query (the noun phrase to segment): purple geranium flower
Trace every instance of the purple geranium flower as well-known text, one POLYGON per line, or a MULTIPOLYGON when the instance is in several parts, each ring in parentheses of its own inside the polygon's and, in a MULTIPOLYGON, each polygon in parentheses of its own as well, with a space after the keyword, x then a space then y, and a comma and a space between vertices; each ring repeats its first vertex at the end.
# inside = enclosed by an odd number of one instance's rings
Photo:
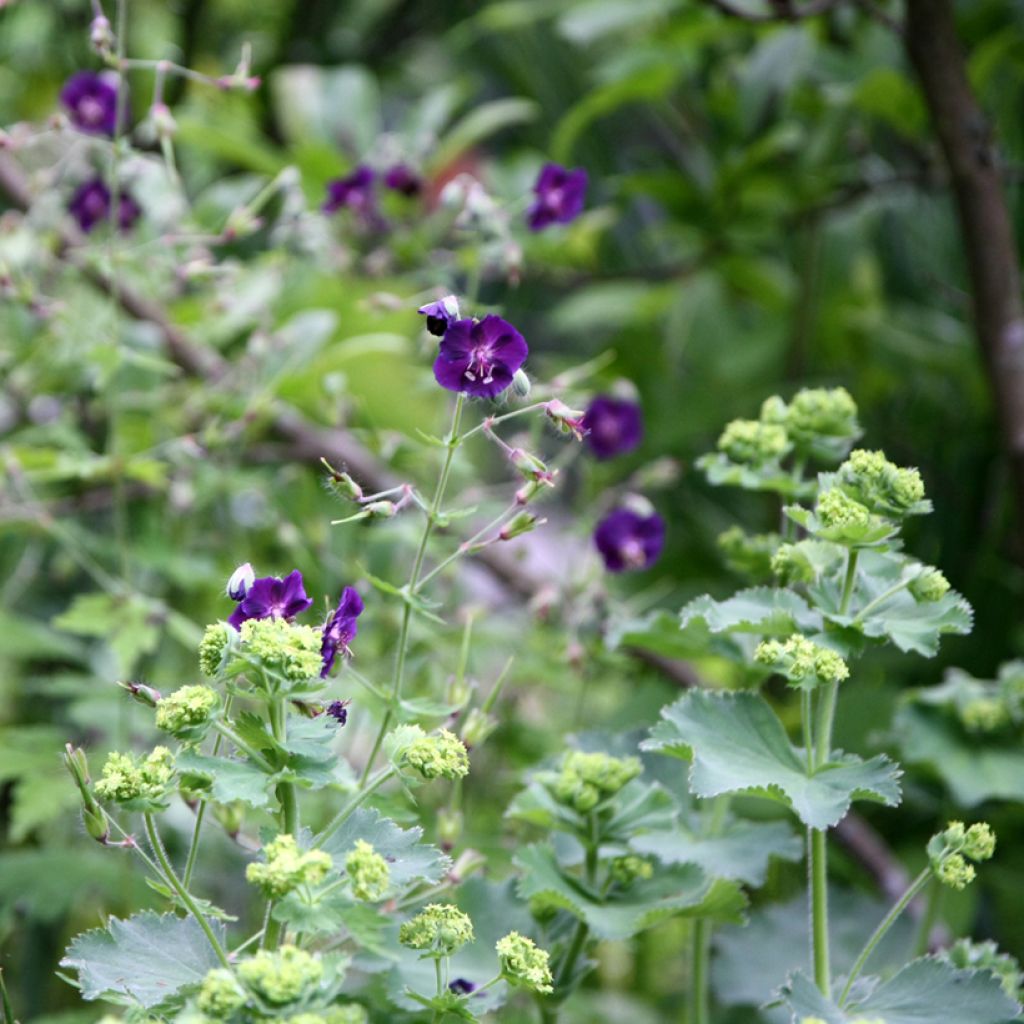
POLYGON ((327 677, 339 651, 345 654, 350 654, 350 645, 357 633, 357 621, 364 609, 364 604, 358 592, 353 587, 349 586, 344 589, 337 607, 324 626, 321 650, 323 662, 321 677, 327 677))
POLYGON ((567 223, 575 219, 582 211, 588 180, 587 172, 582 167, 571 170, 549 162, 542 169, 534 186, 536 198, 527 213, 527 224, 532 231, 539 231, 555 223, 567 223))
POLYGON ((398 163, 387 170, 384 179, 386 187, 409 197, 414 197, 421 192, 423 185, 423 179, 405 163, 398 163))
POLYGON ((583 427, 587 432, 587 442, 598 459, 608 459, 635 449, 640 443, 643 435, 642 408, 635 402, 606 395, 599 395, 592 400, 583 418, 583 427))
POLYGON ((664 544, 665 526, 664 520, 658 514, 643 515, 631 509, 621 507, 611 512, 601 520, 594 533, 594 540, 608 570, 614 572, 630 569, 644 569, 654 563, 660 555, 664 544))
POLYGON ((467 979, 459 977, 453 980, 449 983, 448 987, 451 992, 460 995, 468 995, 473 993, 476 989, 477 985, 467 979))
POLYGON ((80 130, 93 134, 112 136, 116 133, 118 88, 116 75, 83 71, 70 76, 62 89, 60 96, 61 101, 68 111, 72 123, 80 130))
POLYGON ((452 294, 439 300, 420 307, 417 312, 427 318, 426 322, 427 330, 436 336, 443 336, 449 326, 459 318, 459 307, 457 298, 452 294))
POLYGON ((350 209, 370 225, 379 222, 374 191, 375 175, 371 168, 361 164, 348 176, 332 180, 327 184, 327 198, 321 207, 324 213, 333 213, 343 208, 350 209))
POLYGON ((266 577, 255 579, 228 620, 237 631, 245 621, 254 619, 281 618, 289 620, 309 608, 313 602, 305 593, 302 576, 299 570, 293 570, 286 578, 266 577))
POLYGON ((347 723, 348 713, 348 706, 351 702, 348 700, 335 700, 329 704, 325 711, 326 714, 332 718, 338 723, 339 727, 343 727, 347 723))
POLYGON ((434 365, 435 379, 445 388, 479 397, 493 397, 501 393, 512 383, 513 377, 528 356, 528 347, 521 334, 508 322, 496 315, 489 315, 480 321, 467 319, 451 322, 440 343, 439 353, 434 365))
MULTIPOLYGON (((76 189, 68 205, 69 212, 75 217, 82 231, 88 233, 98 224, 109 219, 111 198, 109 189, 101 178, 96 177, 85 182, 76 189)), ((121 191, 118 198, 118 225, 121 231, 129 231, 143 212, 134 198, 126 192, 121 191)))
POLYGON ((236 568, 229 579, 226 588, 227 596, 238 602, 244 599, 248 591, 256 581, 254 571, 250 563, 246 562, 236 568))

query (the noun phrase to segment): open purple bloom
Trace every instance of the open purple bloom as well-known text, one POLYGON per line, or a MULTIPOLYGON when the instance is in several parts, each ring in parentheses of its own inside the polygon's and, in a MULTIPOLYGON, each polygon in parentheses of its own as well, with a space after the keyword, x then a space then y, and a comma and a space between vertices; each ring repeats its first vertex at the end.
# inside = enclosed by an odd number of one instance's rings
POLYGON ((118 92, 116 76, 88 71, 81 71, 71 76, 63 86, 60 96, 61 101, 68 111, 72 123, 80 130, 93 134, 112 136, 116 133, 118 92))
POLYGON ((350 175, 330 181, 327 186, 327 198, 321 208, 326 213, 333 213, 343 208, 351 210, 369 224, 374 224, 379 221, 374 190, 375 174, 371 168, 361 164, 350 175))
POLYGON ((450 323, 441 341, 438 356, 434 364, 435 379, 445 388, 479 397, 493 397, 501 393, 512 383, 513 377, 528 356, 528 347, 521 334, 508 322, 496 315, 489 315, 480 321, 465 319, 450 323))
POLYGON ((348 700, 335 700, 329 704, 324 712, 338 723, 339 727, 343 727, 347 723, 348 713, 348 706, 351 702, 348 700))
POLYGON ((449 325, 459 319, 459 307, 457 298, 452 294, 439 300, 420 307, 417 312, 427 318, 426 322, 427 330, 435 336, 443 336, 449 325))
POLYGON ((477 985, 467 979, 459 977, 451 981, 448 986, 450 991, 458 995, 468 995, 473 993, 476 989, 477 985))
POLYGON ((643 435, 643 425, 641 409, 638 403, 605 395, 599 395, 592 400, 583 418, 583 427, 587 432, 586 441, 598 459, 607 459, 633 450, 639 445, 643 435))
MULTIPOLYGON (((110 215, 110 192, 104 181, 99 176, 85 182, 77 188, 68 204, 69 211, 76 219, 82 231, 88 233, 98 224, 107 221, 110 215)), ((121 191, 118 198, 118 226, 121 231, 129 231, 143 211, 131 194, 121 191)))
POLYGON ((353 587, 349 586, 344 589, 337 607, 324 626, 321 650, 323 662, 321 677, 326 677, 331 670, 338 653, 350 654, 350 645, 357 633, 357 621, 364 609, 364 604, 358 592, 353 587))
POLYGON ((245 621, 255 619, 278 618, 289 620, 309 608, 313 602, 305 593, 302 576, 299 570, 294 570, 286 577, 266 577, 255 579, 228 620, 237 631, 245 621))
POLYGON ((626 570, 647 568, 657 560, 664 546, 665 522, 656 512, 646 516, 627 508, 619 508, 606 515, 598 525, 594 534, 594 540, 608 570, 614 572, 626 570))
POLYGON ((571 170, 549 162, 542 169, 534 186, 536 198, 527 213, 527 224, 532 231, 539 231, 555 223, 569 223, 582 212, 588 180, 587 172, 582 167, 571 170))
POLYGON ((384 177, 386 187, 409 197, 414 197, 421 192, 423 185, 423 179, 405 163, 398 163, 387 170, 384 177))

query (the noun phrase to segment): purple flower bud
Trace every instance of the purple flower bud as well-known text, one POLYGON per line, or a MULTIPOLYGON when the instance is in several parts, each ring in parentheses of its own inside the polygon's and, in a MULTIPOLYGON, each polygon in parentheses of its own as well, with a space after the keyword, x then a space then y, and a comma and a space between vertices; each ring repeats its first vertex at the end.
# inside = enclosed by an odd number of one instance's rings
MULTIPOLYGON (((111 199, 109 190, 101 178, 96 177, 80 185, 73 194, 68 206, 69 212, 74 216, 83 232, 88 233, 98 224, 109 220, 111 199)), ((119 194, 118 209, 118 228, 124 232, 130 230, 143 211, 133 197, 123 190, 119 194)))
POLYGON ((228 597, 238 602, 243 600, 255 581, 255 576, 253 568, 250 563, 246 562, 235 569, 228 581, 226 591, 228 597))
POLYGON ((348 700, 336 700, 329 704, 324 712, 338 723, 339 727, 343 727, 347 723, 348 713, 347 707, 351 702, 348 700))
POLYGON ((639 445, 643 436, 643 425, 641 407, 634 402, 607 395, 599 395, 593 399, 583 418, 583 425, 587 432, 587 443, 598 459, 603 460, 631 451, 639 445))
POLYGON ((358 592, 353 587, 349 586, 344 589, 337 607, 324 626, 321 650, 323 664, 321 678, 328 677, 339 651, 345 655, 351 654, 350 645, 357 633, 358 628, 357 621, 364 609, 364 603, 358 592))
POLYGON ((457 298, 452 294, 441 299, 420 307, 417 312, 427 318, 426 322, 427 330, 432 334, 439 337, 444 335, 450 325, 459 318, 459 307, 457 298))
POLYGON ((333 213, 343 208, 351 210, 369 227, 380 227, 383 222, 377 209, 374 185, 376 176, 373 170, 367 166, 361 164, 348 176, 332 180, 327 184, 327 198, 321 208, 324 213, 333 213))
POLYGON ((642 515, 632 509, 619 508, 606 515, 598 525, 594 534, 594 541, 608 570, 612 572, 647 568, 655 562, 660 555, 664 544, 665 526, 664 520, 658 514, 642 515))
POLYGON ((386 170, 384 181, 386 187, 409 197, 417 196, 421 191, 423 186, 423 179, 405 163, 399 163, 386 170))
POLYGON ((434 365, 435 379, 446 389, 479 397, 494 397, 502 392, 512 383, 513 377, 528 356, 528 346, 520 333, 505 320, 494 315, 489 315, 480 321, 465 319, 451 322, 440 344, 439 353, 434 365))
POLYGON ((118 85, 116 76, 105 73, 83 71, 70 76, 62 89, 60 99, 67 110, 73 124, 82 131, 93 134, 112 136, 116 133, 118 85))
POLYGON ((453 980, 449 983, 448 987, 451 992, 460 995, 468 995, 473 993, 476 989, 477 985, 466 979, 461 977, 453 980))
POLYGON ((239 631, 243 622, 253 619, 280 618, 289 620, 309 608, 313 602, 305 593, 302 575, 297 569, 284 578, 268 577, 256 578, 228 620, 229 624, 239 631))
POLYGON ((575 219, 582 211, 588 180, 587 172, 581 168, 570 170, 553 163, 548 163, 542 169, 534 186, 536 198, 527 213, 527 224, 532 231, 539 231, 554 223, 568 223, 575 219))

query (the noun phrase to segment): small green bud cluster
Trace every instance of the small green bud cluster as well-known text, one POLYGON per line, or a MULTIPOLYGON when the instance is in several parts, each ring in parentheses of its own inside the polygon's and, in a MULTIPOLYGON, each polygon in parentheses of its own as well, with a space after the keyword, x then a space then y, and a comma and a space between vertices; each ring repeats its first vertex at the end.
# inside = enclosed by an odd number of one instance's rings
POLYGON ((217 968, 208 972, 201 985, 197 998, 198 1009, 205 1015, 218 1020, 227 1019, 244 1006, 248 1000, 247 994, 243 990, 230 970, 223 968, 217 968))
POLYGON ((850 497, 842 490, 835 488, 821 494, 818 499, 815 512, 818 519, 824 527, 831 529, 866 526, 871 522, 871 513, 867 507, 850 497))
POLYGON ((944 574, 940 570, 932 568, 923 572, 909 584, 908 589, 917 601, 934 602, 941 600, 950 590, 950 585, 944 574))
POLYGON ((293 624, 277 618, 245 621, 241 629, 241 644, 246 653, 257 660, 270 672, 281 675, 291 682, 303 682, 319 676, 323 665, 321 652, 322 638, 320 631, 312 627, 293 624))
POLYGON ((550 788, 555 798, 582 813, 588 813, 603 799, 615 794, 642 772, 642 765, 637 757, 617 758, 604 753, 586 753, 578 751, 569 751, 563 760, 560 772, 550 788))
POLYGON ((928 852, 932 868, 936 876, 942 883, 959 890, 963 889, 975 879, 975 868, 967 861, 981 862, 990 859, 995 852, 996 836, 987 823, 977 823, 967 827, 960 821, 951 821, 945 830, 932 838, 928 845, 928 852))
POLYGON ((199 663, 201 671, 208 677, 215 678, 221 671, 226 660, 226 653, 231 644, 233 629, 224 622, 217 622, 207 626, 199 646, 199 663))
POLYGON ((837 472, 837 482, 843 490, 875 512, 885 515, 901 516, 914 510, 924 500, 925 490, 919 471, 913 468, 902 468, 889 461, 882 451, 871 451, 860 449, 853 451, 837 472))
POLYGON ((644 880, 650 879, 653 875, 653 865, 648 859, 634 854, 630 854, 614 858, 609 865, 610 877, 621 886, 628 886, 637 879, 644 880))
POLYGON ((761 417, 763 421, 782 423, 786 428, 791 438, 799 444, 807 444, 822 438, 855 438, 860 432, 857 420, 857 407, 852 397, 843 387, 831 389, 802 389, 796 394, 788 405, 776 395, 768 399, 762 404, 761 417))
POLYGON ((549 954, 544 950, 537 947, 532 940, 516 932, 512 932, 498 941, 495 948, 500 962, 502 977, 510 984, 527 988, 535 992, 545 994, 553 991, 553 981, 549 963, 549 954))
POLYGON ((98 842, 106 843, 109 833, 105 814, 89 788, 90 781, 87 760, 84 750, 72 747, 70 743, 65 745, 64 763, 78 788, 82 805, 82 820, 88 834, 98 842))
POLYGON ((719 535, 716 542, 731 570, 756 579, 766 579, 772 575, 773 559, 780 545, 781 537, 775 533, 755 534, 749 535, 737 525, 719 535))
POLYGON ((259 887, 269 899, 280 899, 302 885, 315 885, 322 881, 332 866, 332 859, 326 852, 319 850, 300 851, 294 836, 281 833, 263 847, 266 862, 254 862, 247 865, 246 880, 259 887))
POLYGON ((1021 987, 1024 982, 1024 978, 1019 961, 1014 957, 1005 953, 1000 953, 995 941, 973 942, 969 939, 960 939, 941 954, 942 958, 958 969, 987 970, 993 973, 998 978, 1005 993, 1011 998, 1019 1001, 1021 987))
POLYGON ((814 568, 799 544, 782 544, 776 551, 771 559, 771 572, 784 583, 805 583, 812 582, 815 577, 814 568))
POLYGON ((174 756, 168 748, 158 745, 146 758, 141 760, 132 755, 114 752, 110 754, 104 766, 101 779, 95 784, 95 792, 101 799, 121 803, 129 803, 136 800, 159 801, 164 797, 174 773, 174 756))
POLYGON ((283 945, 276 952, 261 951, 238 966, 238 974, 243 983, 260 998, 271 1004, 280 1005, 295 1001, 320 982, 323 974, 322 964, 310 954, 292 945, 283 945))
POLYGON ((156 726, 182 740, 197 740, 201 738, 220 706, 220 698, 216 691, 206 685, 192 685, 180 688, 168 696, 158 701, 155 718, 156 726))
POLYGON ((980 696, 965 702, 959 709, 960 719, 966 729, 973 733, 989 733, 997 731, 1011 722, 1011 714, 1006 704, 1000 697, 980 696))
POLYGON ((384 857, 377 853, 372 845, 361 839, 356 842, 355 846, 347 855, 345 861, 345 871, 349 878, 351 891, 357 899, 369 902, 377 902, 383 898, 389 888, 390 876, 388 864, 384 857))
POLYGON ((717 447, 733 462, 754 465, 777 461, 791 449, 786 430, 782 425, 754 420, 736 419, 727 424, 717 443, 717 447))
POLYGON ((799 685, 813 685, 819 682, 840 682, 849 677, 848 665, 837 652, 808 640, 800 634, 794 634, 784 641, 770 640, 760 643, 755 650, 754 657, 756 661, 787 677, 791 681, 799 685))
POLYGON ((435 735, 424 735, 414 740, 404 751, 403 762, 416 770, 426 779, 431 780, 441 777, 452 780, 466 776, 469 771, 469 760, 465 746, 457 736, 449 731, 442 729, 435 735))
POLYGON ((474 939, 473 927, 470 918, 452 904, 430 904, 420 914, 400 926, 399 939, 402 945, 422 952, 424 956, 433 957, 450 956, 474 939))

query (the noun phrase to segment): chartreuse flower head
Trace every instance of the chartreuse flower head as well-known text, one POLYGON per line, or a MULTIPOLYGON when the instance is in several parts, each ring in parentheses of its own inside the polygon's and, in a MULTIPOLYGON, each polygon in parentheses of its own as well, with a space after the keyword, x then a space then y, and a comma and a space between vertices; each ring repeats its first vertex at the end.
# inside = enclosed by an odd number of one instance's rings
POLYGON ((289 834, 280 834, 264 846, 265 862, 253 862, 247 866, 246 877, 249 882, 258 886, 269 899, 280 899, 302 885, 315 885, 322 881, 332 866, 331 856, 320 850, 300 851, 295 838, 289 834))
POLYGON ((780 545, 771 558, 771 571, 782 583, 801 583, 812 582, 816 575, 815 568, 801 543, 792 544, 788 543, 780 545))
POLYGON ((549 993, 553 991, 553 982, 547 951, 539 948, 529 939, 516 932, 512 932, 498 941, 495 948, 500 961, 502 977, 510 984, 527 988, 538 993, 549 993))
POLYGON ((969 939, 961 939, 939 955, 958 969, 988 970, 998 977, 1003 989, 1010 998, 1019 1001, 1021 987, 1024 982, 1024 978, 1019 961, 1009 954, 1001 953, 994 941, 974 942, 969 939))
POLYGON ((616 793, 642 772, 642 765, 637 757, 617 758, 601 752, 589 753, 570 751, 563 760, 560 771, 549 786, 556 799, 572 807, 580 813, 588 813, 602 800, 616 793))
POLYGON ((231 971, 224 968, 217 968, 208 972, 203 981, 197 997, 197 1007, 205 1015, 216 1020, 226 1020, 245 1005, 248 998, 231 971))
POLYGON ((895 532, 896 526, 889 520, 872 513, 868 507, 850 496, 838 486, 832 486, 819 494, 813 515, 798 506, 788 506, 785 511, 788 516, 820 539, 835 542, 849 546, 868 546, 884 540, 895 532))
POLYGON ((767 423, 757 420, 736 419, 727 424, 716 445, 732 462, 755 465, 777 461, 789 452, 791 446, 785 427, 776 423, 767 423))
POLYGON ((933 836, 928 845, 927 850, 932 868, 939 880, 952 888, 963 889, 975 878, 975 869, 968 861, 982 862, 991 858, 995 851, 996 839, 994 832, 987 823, 977 823, 967 827, 960 821, 951 821, 944 831, 933 836))
POLYGON ((351 1003, 342 1005, 333 1006, 316 1013, 302 1013, 285 1018, 287 1024, 368 1024, 369 1018, 366 1010, 361 1004, 351 1003))
POLYGON ((357 899, 369 902, 377 902, 383 898, 389 888, 390 876, 388 864, 384 857, 377 853, 371 844, 360 838, 345 859, 345 871, 349 878, 351 891, 357 899))
POLYGON ((470 918, 452 904, 430 904, 420 914, 401 925, 399 938, 402 945, 421 952, 426 957, 450 956, 474 939, 473 927, 470 918))
POLYGON ((216 691, 206 685, 192 685, 183 687, 166 697, 158 700, 155 719, 157 728, 169 733, 181 740, 196 741, 203 737, 212 723, 220 706, 220 698, 216 691))
POLYGON ((323 974, 322 964, 308 953, 292 945, 283 945, 275 952, 261 951, 251 958, 239 964, 238 974, 244 985, 266 1002, 276 1005, 280 1005, 296 1001, 320 982, 323 974))
POLYGON ((797 447, 814 449, 819 452, 826 449, 841 456, 841 452, 860 435, 856 403, 843 387, 831 389, 801 389, 788 404, 777 397, 769 398, 762 406, 761 417, 763 421, 783 424, 797 447))
POLYGON ((816 507, 816 514, 822 525, 827 529, 865 526, 870 523, 871 515, 868 508, 839 489, 833 489, 823 493, 819 498, 816 507))
POLYGON ((199 648, 199 663, 201 671, 208 677, 215 678, 222 670, 227 660, 226 656, 236 633, 225 623, 219 622, 207 626, 199 648))
POLYGON ((323 666, 321 649, 322 637, 319 631, 312 627, 293 624, 281 618, 267 618, 246 620, 241 626, 241 648, 249 658, 255 661, 269 674, 282 678, 290 683, 300 683, 319 679, 323 666))
POLYGON ((439 778, 456 779, 464 777, 469 773, 469 758, 464 744, 455 734, 443 729, 436 734, 426 734, 417 726, 404 726, 395 730, 388 738, 386 749, 393 763, 401 770, 412 769, 427 780, 439 778))
POLYGON ((809 688, 822 683, 840 682, 849 677, 849 669, 840 655, 834 651, 811 641, 799 634, 795 634, 784 641, 770 640, 760 643, 754 653, 755 660, 787 678, 791 684, 803 688, 809 688))
POLYGON ((916 600, 926 602, 935 602, 940 600, 950 591, 950 585, 944 574, 939 570, 932 567, 924 571, 909 584, 908 588, 916 600))
POLYGON ((162 806, 174 774, 174 756, 167 747, 158 746, 143 760, 132 755, 114 752, 110 754, 104 766, 101 779, 94 785, 95 793, 100 799, 127 805, 130 809, 147 810, 162 806))
POLYGON ((887 459, 883 451, 853 450, 837 472, 836 481, 844 491, 878 514, 898 518, 908 514, 921 514, 931 511, 931 504, 926 501, 923 482, 917 469, 898 467, 887 459))
POLYGON ((628 854, 614 859, 611 863, 609 869, 612 880, 623 886, 629 886, 633 881, 650 879, 653 875, 653 866, 649 859, 633 854, 628 854))
POLYGON ((958 707, 959 717, 965 728, 971 733, 989 733, 997 731, 1010 723, 1011 714, 1004 700, 995 697, 981 696, 969 700, 958 707))

